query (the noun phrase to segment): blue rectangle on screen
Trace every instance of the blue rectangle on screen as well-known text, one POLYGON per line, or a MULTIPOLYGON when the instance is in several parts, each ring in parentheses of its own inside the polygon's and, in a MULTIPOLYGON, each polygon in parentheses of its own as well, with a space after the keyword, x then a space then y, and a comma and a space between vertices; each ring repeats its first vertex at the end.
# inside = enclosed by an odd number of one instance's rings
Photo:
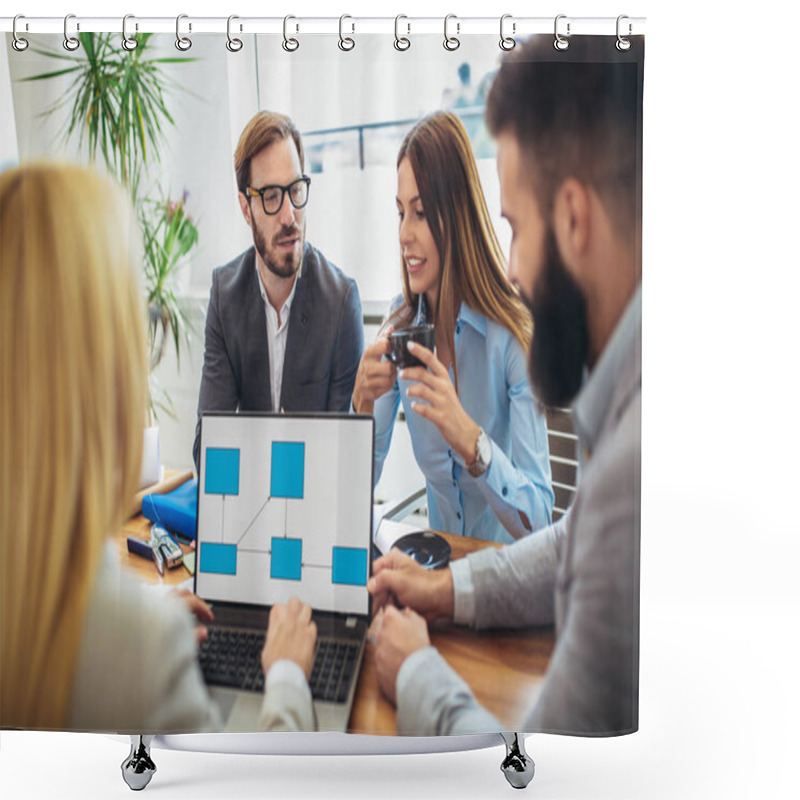
POLYGON ((271 555, 270 578, 277 579, 301 581, 302 574, 302 540, 296 539, 272 538, 271 555))
POLYGON ((237 545, 205 542, 200 544, 200 572, 229 575, 235 575, 237 566, 237 545))
POLYGON ((358 548, 334 547, 332 556, 333 560, 332 583, 364 586, 367 582, 367 550, 358 548))
POLYGON ((270 495, 274 498, 302 499, 304 495, 304 462, 305 442, 291 442, 273 441, 272 446, 270 495))
POLYGON ((239 449, 225 448, 206 448, 205 479, 204 485, 206 494, 233 495, 239 495, 239 475, 240 453, 239 449))

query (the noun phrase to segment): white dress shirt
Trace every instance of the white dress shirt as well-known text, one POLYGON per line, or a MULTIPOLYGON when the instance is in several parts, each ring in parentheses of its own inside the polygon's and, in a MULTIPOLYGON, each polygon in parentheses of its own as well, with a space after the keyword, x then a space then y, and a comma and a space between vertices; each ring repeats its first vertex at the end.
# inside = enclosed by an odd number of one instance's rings
POLYGON ((297 283, 296 277, 291 291, 282 308, 279 315, 270 302, 256 265, 259 288, 265 305, 266 327, 270 367, 270 380, 272 407, 273 411, 277 412, 281 411, 280 403, 285 352, 288 335, 288 328, 291 306, 295 294, 297 283))

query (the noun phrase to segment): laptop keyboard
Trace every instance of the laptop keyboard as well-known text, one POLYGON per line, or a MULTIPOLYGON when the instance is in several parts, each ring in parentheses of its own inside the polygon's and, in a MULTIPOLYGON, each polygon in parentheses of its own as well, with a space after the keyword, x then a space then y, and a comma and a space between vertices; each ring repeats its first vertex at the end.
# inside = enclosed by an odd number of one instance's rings
MULTIPOLYGON (((260 659, 266 634, 220 628, 210 628, 208 638, 200 647, 198 657, 205 681, 210 684, 258 692, 263 692, 264 680, 260 659)), ((321 638, 317 640, 310 682, 312 697, 316 700, 340 703, 345 703, 354 676, 359 647, 356 642, 321 638)))

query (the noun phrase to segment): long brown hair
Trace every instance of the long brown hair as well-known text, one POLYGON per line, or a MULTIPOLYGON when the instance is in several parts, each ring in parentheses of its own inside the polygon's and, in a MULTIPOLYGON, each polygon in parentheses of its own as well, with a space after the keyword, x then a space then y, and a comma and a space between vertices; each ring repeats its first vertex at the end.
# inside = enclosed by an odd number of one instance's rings
POLYGON ((121 526, 139 483, 147 381, 143 299, 138 285, 135 220, 127 197, 104 176, 76 166, 29 164, 0 174, 0 619, 0 726, 62 729, 68 722, 70 701, 87 606, 101 555, 109 534, 121 526))
MULTIPOLYGON (((454 344, 455 325, 462 300, 474 310, 509 330, 527 352, 532 334, 530 317, 513 286, 507 278, 504 258, 488 212, 467 132, 457 116, 449 112, 437 112, 419 121, 406 136, 398 153, 397 166, 407 157, 414 173, 425 214, 441 261, 440 287, 433 322, 444 334, 449 349, 453 356, 453 367, 457 389, 458 375, 454 344)), ((418 296, 411 292, 407 270, 402 267, 404 303, 392 316, 391 321, 397 325, 409 325, 417 307, 418 296)))

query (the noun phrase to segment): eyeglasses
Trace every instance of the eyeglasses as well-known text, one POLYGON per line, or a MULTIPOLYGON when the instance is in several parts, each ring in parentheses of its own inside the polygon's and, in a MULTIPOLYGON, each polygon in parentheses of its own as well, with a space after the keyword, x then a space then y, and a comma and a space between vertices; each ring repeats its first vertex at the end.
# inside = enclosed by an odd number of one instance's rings
POLYGON ((271 185, 257 189, 247 186, 246 195, 252 197, 260 196, 264 213, 268 215, 276 215, 282 207, 285 195, 288 192, 292 206, 297 209, 303 208, 307 204, 311 179, 304 175, 287 186, 271 185))

